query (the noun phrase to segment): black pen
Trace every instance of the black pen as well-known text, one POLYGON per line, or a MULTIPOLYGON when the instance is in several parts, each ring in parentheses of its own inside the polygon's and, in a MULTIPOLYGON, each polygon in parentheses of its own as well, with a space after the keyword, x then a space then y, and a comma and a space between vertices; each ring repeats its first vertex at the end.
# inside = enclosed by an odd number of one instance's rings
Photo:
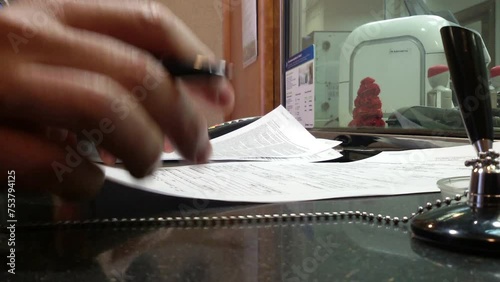
POLYGON ((172 59, 166 58, 161 59, 162 64, 167 71, 174 77, 203 76, 223 77, 231 79, 232 73, 232 65, 225 62, 225 60, 219 60, 215 62, 215 63, 206 56, 199 55, 191 61, 186 61, 182 62, 176 59, 172 59))

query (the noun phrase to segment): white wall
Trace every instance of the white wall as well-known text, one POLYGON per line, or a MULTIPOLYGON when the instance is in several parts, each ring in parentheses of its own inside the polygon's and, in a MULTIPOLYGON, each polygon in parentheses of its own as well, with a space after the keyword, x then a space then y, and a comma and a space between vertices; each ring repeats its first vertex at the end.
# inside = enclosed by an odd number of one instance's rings
POLYGON ((289 0, 291 4, 290 25, 290 56, 297 53, 301 50, 301 44, 303 35, 306 34, 306 27, 307 21, 306 16, 306 10, 305 8, 309 0, 289 0))
POLYGON ((320 1, 316 1, 314 4, 308 3, 305 9, 305 18, 306 22, 305 27, 305 35, 306 35, 314 31, 320 31, 325 30, 325 1, 324 0, 320 1))
POLYGON ((386 13, 384 18, 386 19, 390 19, 402 17, 409 16, 409 13, 403 0, 385 0, 385 5, 386 13))
POLYGON ((325 29, 331 31, 351 31, 360 26, 367 23, 383 19, 384 11, 384 0, 361 0, 337 1, 325 0, 326 3, 324 16, 325 20, 325 29))
POLYGON ((486 1, 487 0, 425 0, 424 2, 428 5, 430 9, 434 11, 445 10, 449 10, 454 13, 458 12, 465 9, 476 5, 486 1))
MULTIPOLYGON (((449 10, 454 13, 461 11, 465 9, 487 1, 488 0, 426 0, 427 5, 434 10, 449 10)), ((496 65, 500 65, 500 36, 497 34, 500 30, 500 0, 495 0, 496 4, 495 19, 496 17, 495 26, 497 37, 495 46, 496 62, 490 66, 496 65)))
POLYGON ((305 13, 305 18, 306 22, 305 27, 305 32, 302 36, 306 35, 314 31, 351 31, 359 26, 369 22, 382 19, 379 15, 384 15, 384 0, 357 0, 343 1, 321 0, 306 0, 302 6, 302 8, 305 13))

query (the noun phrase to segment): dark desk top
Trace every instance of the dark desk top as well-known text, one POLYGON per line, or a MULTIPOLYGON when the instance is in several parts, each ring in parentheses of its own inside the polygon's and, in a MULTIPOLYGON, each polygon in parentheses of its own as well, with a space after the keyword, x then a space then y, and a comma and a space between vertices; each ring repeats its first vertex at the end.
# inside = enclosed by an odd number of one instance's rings
MULTIPOLYGON (((233 225, 164 227, 157 225, 109 225, 65 228, 20 229, 16 230, 16 276, 1 274, 11 281, 244 281, 500 281, 500 259, 451 252, 412 239, 408 224, 395 225, 345 217, 341 219, 257 223, 241 222, 233 225)), ((78 205, 70 205, 28 198, 18 209, 31 208, 23 217, 40 220, 59 215, 62 209, 69 220, 97 217, 118 218, 133 216, 191 216, 256 215, 294 213, 348 211, 365 211, 378 214, 402 217, 415 211, 417 207, 441 197, 440 193, 390 197, 378 197, 264 205, 231 205, 214 202, 176 199, 150 194, 107 182, 100 197, 95 202, 78 205), (122 210, 110 208, 122 206, 122 210)), ((2 251, 6 247, 6 236, 2 235, 2 251)))
MULTIPOLYGON (((16 275, 0 273, 0 281, 93 281, 266 281, 285 281, 290 282, 313 281, 500 281, 500 259, 460 253, 441 249, 416 240, 412 238, 409 224, 385 224, 346 216, 342 219, 296 220, 261 222, 237 222, 212 226, 188 226, 166 227, 160 224, 95 224, 25 229, 18 226, 15 234, 16 252, 16 275)), ((376 197, 262 205, 235 204, 174 198, 152 194, 110 183, 106 183, 100 196, 92 202, 76 204, 63 203, 50 197, 18 197, 16 211, 19 223, 35 221, 78 220, 101 218, 138 218, 187 216, 191 217, 245 215, 264 215, 300 213, 359 211, 399 217, 408 216, 419 207, 442 197, 440 193, 387 197, 376 197)), ((4 231, 0 234, 0 249, 4 260, 9 252, 7 245, 9 234, 4 231)))

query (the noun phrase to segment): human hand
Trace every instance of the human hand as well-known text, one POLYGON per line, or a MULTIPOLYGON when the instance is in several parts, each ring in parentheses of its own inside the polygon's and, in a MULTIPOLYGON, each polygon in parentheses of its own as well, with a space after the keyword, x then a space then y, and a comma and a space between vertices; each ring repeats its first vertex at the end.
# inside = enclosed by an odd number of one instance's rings
POLYGON ((142 177, 153 172, 162 151, 165 135, 186 159, 198 163, 207 161, 211 151, 205 121, 192 103, 190 95, 201 95, 227 112, 232 108, 234 100, 232 86, 224 79, 198 79, 194 81, 180 81, 170 76, 155 57, 167 57, 182 60, 190 60, 199 54, 213 57, 211 51, 195 37, 183 23, 165 7, 155 2, 132 0, 89 1, 63 0, 51 1, 27 0, 0 11, 0 56, 2 63, 0 75, 0 172, 15 170, 17 187, 28 187, 34 190, 46 190, 66 198, 77 198, 96 194, 103 181, 102 172, 87 159, 87 147, 76 139, 76 135, 90 136, 94 143, 114 157, 120 158, 134 177, 142 177))

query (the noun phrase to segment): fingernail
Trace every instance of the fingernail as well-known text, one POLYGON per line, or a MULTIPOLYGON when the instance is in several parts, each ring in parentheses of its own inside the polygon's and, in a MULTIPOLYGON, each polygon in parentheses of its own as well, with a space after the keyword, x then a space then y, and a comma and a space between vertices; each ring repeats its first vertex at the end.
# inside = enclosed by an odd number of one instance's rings
POLYGON ((212 148, 210 142, 206 142, 202 143, 198 143, 201 145, 197 146, 195 154, 195 159, 193 160, 195 164, 203 164, 207 162, 212 152, 212 148))
POLYGON ((68 130, 49 127, 48 129, 47 127, 46 135, 49 140, 59 142, 65 142, 68 136, 68 130))
POLYGON ((161 167, 163 166, 162 155, 161 153, 159 157, 153 164, 149 170, 148 169, 147 175, 151 175, 157 170, 161 167))
POLYGON ((61 140, 59 141, 63 142, 67 140, 69 134, 68 130, 64 129, 61 129, 61 140))
POLYGON ((163 147, 163 151, 167 153, 171 153, 174 152, 174 149, 170 142, 165 138, 163 147))
POLYGON ((116 158, 111 154, 106 151, 102 150, 104 151, 100 151, 100 157, 102 161, 105 165, 107 165, 111 166, 115 164, 116 160, 116 158))

